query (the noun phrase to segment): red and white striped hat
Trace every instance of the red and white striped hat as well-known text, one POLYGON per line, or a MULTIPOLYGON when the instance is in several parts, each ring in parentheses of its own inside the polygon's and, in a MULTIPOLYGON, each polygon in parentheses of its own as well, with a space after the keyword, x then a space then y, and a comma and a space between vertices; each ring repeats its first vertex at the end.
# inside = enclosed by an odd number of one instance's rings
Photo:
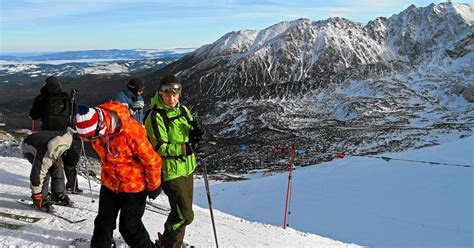
POLYGON ((78 105, 77 109, 77 113, 75 117, 75 123, 78 135, 84 139, 89 139, 104 135, 106 132, 107 126, 106 128, 106 123, 103 119, 103 115, 99 109, 90 108, 84 105, 78 105))

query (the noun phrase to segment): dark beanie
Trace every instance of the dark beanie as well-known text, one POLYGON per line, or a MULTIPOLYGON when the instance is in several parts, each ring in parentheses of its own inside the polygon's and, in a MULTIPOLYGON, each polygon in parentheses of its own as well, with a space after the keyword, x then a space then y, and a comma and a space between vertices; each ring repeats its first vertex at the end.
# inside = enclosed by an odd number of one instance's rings
POLYGON ((171 74, 167 74, 169 75, 165 75, 160 81, 161 85, 177 83, 177 84, 181 84, 181 80, 173 75, 171 74))
POLYGON ((71 167, 72 166, 74 167, 79 162, 80 156, 78 153, 70 149, 68 149, 62 154, 62 158, 63 162, 66 167, 69 166, 71 167))
POLYGON ((144 84, 142 80, 138 78, 131 78, 127 85, 130 89, 139 89, 144 87, 144 84))

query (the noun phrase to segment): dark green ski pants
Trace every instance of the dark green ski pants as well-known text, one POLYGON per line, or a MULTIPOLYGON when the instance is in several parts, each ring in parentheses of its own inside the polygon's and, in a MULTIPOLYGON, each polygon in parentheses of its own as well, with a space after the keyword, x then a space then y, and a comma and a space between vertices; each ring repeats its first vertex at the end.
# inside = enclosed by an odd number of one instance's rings
POLYGON ((182 245, 185 233, 185 227, 193 221, 194 215, 192 208, 193 194, 193 174, 186 177, 179 177, 162 183, 163 190, 168 197, 169 202, 171 209, 171 211, 164 225, 165 229, 163 236, 163 241, 164 247, 181 247, 182 245))

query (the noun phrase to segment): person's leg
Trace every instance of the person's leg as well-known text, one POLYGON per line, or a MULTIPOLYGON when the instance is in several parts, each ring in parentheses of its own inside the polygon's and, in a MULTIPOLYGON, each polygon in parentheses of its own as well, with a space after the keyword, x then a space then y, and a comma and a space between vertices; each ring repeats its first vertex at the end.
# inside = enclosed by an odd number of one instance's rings
POLYGON ((66 187, 68 190, 73 192, 78 190, 77 173, 77 165, 79 161, 80 157, 81 146, 80 141, 76 141, 74 139, 71 145, 71 148, 67 150, 63 157, 64 165, 64 169, 66 177, 66 187))
POLYGON ((154 246, 146 229, 142 222, 142 217, 144 213, 146 203, 147 191, 146 190, 136 193, 119 193, 120 201, 121 205, 119 225, 119 230, 126 243, 132 248, 137 247, 150 248, 154 246))
POLYGON ((24 143, 22 145, 23 154, 24 156, 29 162, 32 166, 32 168, 30 172, 30 186, 33 191, 33 187, 39 187, 40 181, 40 177, 41 163, 36 162, 36 149, 32 146, 31 146, 24 143))
POLYGON ((188 177, 180 177, 163 183, 163 189, 167 196, 171 207, 171 211, 165 224, 165 230, 163 234, 163 243, 165 247, 179 247, 182 245, 185 233, 185 227, 193 221, 194 215, 192 208, 192 190, 189 189, 189 185, 190 181, 188 177))
POLYGON ((102 185, 101 187, 99 199, 99 208, 97 217, 95 218, 93 235, 91 241, 91 248, 96 248, 111 247, 113 240, 113 231, 116 227, 116 220, 120 206, 120 200, 118 194, 110 190, 102 185))
POLYGON ((51 177, 51 192, 56 195, 64 194, 65 188, 65 180, 63 167, 58 163, 60 162, 56 162, 49 168, 49 173, 51 177))
POLYGON ((73 190, 74 190, 77 188, 76 167, 69 164, 65 164, 64 167, 64 169, 66 177, 67 185, 66 183, 66 188, 73 190))
MULTIPOLYGON (((36 160, 36 150, 31 146, 28 147, 32 150, 23 154, 26 159, 32 164, 32 168, 30 174, 30 186, 32 189, 32 191, 37 191, 32 188, 39 187, 40 183, 41 162, 36 160)), ((42 195, 44 200, 49 192, 49 187, 50 173, 48 172, 43 180, 43 184, 41 190, 42 195)))
POLYGON ((43 183, 42 190, 42 194, 44 201, 49 201, 48 195, 49 191, 50 174, 49 172, 48 172, 45 177, 43 183))

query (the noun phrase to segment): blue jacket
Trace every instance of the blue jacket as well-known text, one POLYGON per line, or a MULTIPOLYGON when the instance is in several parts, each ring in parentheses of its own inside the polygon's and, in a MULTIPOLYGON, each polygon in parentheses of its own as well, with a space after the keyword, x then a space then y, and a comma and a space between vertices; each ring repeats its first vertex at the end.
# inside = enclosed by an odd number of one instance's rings
POLYGON ((118 92, 114 99, 115 100, 127 104, 131 114, 140 124, 143 124, 143 117, 144 113, 143 112, 143 108, 138 110, 133 109, 133 104, 137 101, 144 101, 144 98, 141 96, 137 96, 127 88, 123 90, 118 92))

